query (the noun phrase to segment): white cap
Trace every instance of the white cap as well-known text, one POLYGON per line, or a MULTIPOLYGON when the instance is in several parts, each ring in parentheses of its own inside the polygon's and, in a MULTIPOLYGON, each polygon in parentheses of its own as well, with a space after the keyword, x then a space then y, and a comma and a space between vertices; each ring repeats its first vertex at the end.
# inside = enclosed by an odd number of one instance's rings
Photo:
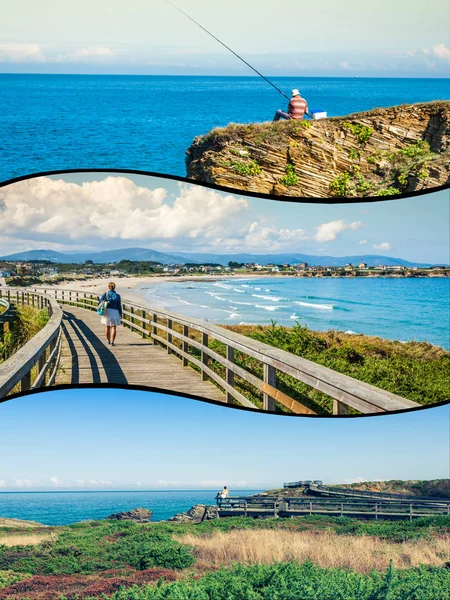
POLYGON ((300 95, 300 93, 298 89, 293 89, 292 92, 292 96, 300 95))

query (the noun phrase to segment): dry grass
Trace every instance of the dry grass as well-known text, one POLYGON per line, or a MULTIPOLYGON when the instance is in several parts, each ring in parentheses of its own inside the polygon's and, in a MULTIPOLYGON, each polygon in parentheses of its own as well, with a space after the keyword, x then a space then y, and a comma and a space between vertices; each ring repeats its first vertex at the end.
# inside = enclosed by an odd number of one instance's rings
POLYGON ((54 540, 56 538, 56 534, 51 532, 41 533, 12 533, 0 534, 0 546, 4 545, 8 547, 19 546, 19 545, 24 546, 37 545, 42 542, 54 540))
POLYGON ((212 536, 202 537, 191 534, 179 537, 178 541, 193 546, 196 557, 204 564, 221 566, 238 562, 248 564, 260 563, 267 564, 274 562, 295 560, 301 563, 308 559, 323 567, 349 567, 361 573, 369 573, 372 569, 383 570, 387 568, 391 559, 396 568, 408 568, 422 564, 440 566, 450 559, 450 549, 449 538, 443 536, 427 540, 408 541, 401 543, 394 543, 371 537, 361 537, 339 536, 332 534, 266 530, 237 530, 226 533, 216 531, 212 536))

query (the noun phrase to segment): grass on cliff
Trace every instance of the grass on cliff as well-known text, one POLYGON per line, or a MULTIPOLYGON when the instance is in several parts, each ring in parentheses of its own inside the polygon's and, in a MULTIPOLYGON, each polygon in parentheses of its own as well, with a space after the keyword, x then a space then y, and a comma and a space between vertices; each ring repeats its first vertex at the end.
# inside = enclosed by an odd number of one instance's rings
MULTIPOLYGON (((450 400, 450 353, 440 348, 424 342, 412 342, 404 343, 361 335, 352 335, 335 331, 315 332, 298 323, 293 327, 289 328, 272 323, 272 326, 226 326, 231 330, 304 358, 424 405, 450 400)), ((279 389, 320 414, 329 414, 332 410, 332 400, 324 394, 296 380, 293 377, 277 372, 279 389)), ((262 368, 257 361, 248 357, 238 356, 236 362, 260 377, 262 376, 262 368)))
MULTIPOLYGON (((362 521, 346 518, 310 516, 293 519, 254 519, 239 517, 205 522, 197 525, 186 523, 161 523, 139 524, 121 521, 93 521, 52 529, 53 538, 36 545, 8 547, 1 542, 12 532, 0 530, 0 600, 39 599, 51 600, 111 597, 115 600, 171 599, 176 600, 250 600, 275 598, 286 600, 295 598, 357 600, 388 600, 406 598, 405 593, 421 593, 427 589, 428 595, 410 596, 418 599, 447 600, 446 592, 450 579, 450 570, 444 567, 449 558, 448 541, 450 518, 440 517, 421 519, 412 522, 362 521)), ((44 528, 35 528, 36 535, 44 528)))
POLYGON ((7 324, 5 328, 5 334, 3 340, 0 340, 0 363, 7 359, 27 342, 46 325, 49 319, 48 313, 46 309, 41 310, 31 306, 21 305, 17 305, 17 318, 12 322, 7 324))

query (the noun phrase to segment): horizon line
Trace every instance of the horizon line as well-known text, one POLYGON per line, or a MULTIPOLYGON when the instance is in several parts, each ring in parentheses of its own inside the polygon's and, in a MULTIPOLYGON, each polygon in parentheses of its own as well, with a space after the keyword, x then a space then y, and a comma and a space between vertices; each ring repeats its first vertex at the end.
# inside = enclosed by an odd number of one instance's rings
MULTIPOLYGON (((220 75, 191 73, 179 74, 143 73, 133 73, 119 72, 115 73, 99 72, 91 73, 93 72, 63 72, 59 73, 51 72, 28 72, 12 71, 10 72, 0 72, 0 75, 33 75, 76 76, 121 76, 144 77, 194 77, 217 78, 227 78, 232 77, 246 79, 246 78, 259 79, 258 75, 247 75, 227 74, 220 75)), ((406 75, 391 76, 385 75, 304 75, 297 74, 287 75, 272 74, 267 75, 268 77, 289 79, 293 78, 306 79, 394 79, 421 79, 450 80, 450 76, 406 75)))

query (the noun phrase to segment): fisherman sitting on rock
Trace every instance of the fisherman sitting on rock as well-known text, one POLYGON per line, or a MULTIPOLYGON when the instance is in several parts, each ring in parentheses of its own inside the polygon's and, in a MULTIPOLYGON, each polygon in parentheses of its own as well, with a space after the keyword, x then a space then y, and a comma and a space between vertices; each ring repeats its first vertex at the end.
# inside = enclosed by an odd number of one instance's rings
POLYGON ((273 120, 278 122, 280 119, 291 120, 302 120, 305 114, 308 114, 308 105, 306 100, 300 96, 300 93, 298 89, 294 89, 292 92, 292 97, 289 103, 288 108, 288 113, 281 110, 277 111, 273 120))

